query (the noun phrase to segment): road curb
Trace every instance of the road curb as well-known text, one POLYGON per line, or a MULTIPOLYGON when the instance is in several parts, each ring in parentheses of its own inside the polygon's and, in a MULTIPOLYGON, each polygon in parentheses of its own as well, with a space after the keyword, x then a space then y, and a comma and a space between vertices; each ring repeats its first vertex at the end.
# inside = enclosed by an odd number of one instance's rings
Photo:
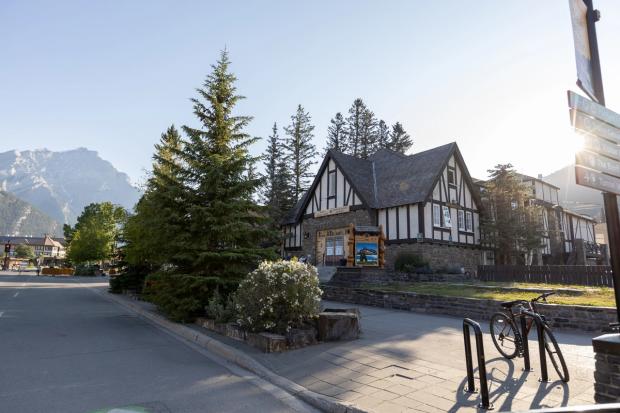
POLYGON ((104 291, 89 287, 93 292, 134 312, 153 323, 206 349, 228 361, 232 362, 289 393, 301 399, 316 408, 328 413, 371 413, 370 411, 361 409, 351 404, 340 401, 334 398, 316 393, 290 380, 275 373, 247 354, 214 338, 181 324, 173 322, 159 315, 147 310, 136 304, 104 291))

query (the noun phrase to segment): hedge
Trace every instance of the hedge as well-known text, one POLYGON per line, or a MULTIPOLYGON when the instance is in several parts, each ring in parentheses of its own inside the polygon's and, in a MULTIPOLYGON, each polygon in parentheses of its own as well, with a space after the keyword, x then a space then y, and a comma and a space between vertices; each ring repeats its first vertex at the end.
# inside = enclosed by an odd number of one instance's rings
POLYGON ((224 300, 238 288, 239 280, 223 280, 219 278, 178 274, 156 273, 147 276, 144 283, 143 298, 153 303, 173 321, 190 322, 203 313, 206 306, 217 290, 224 300))
POLYGON ((41 269, 41 274, 46 275, 73 275, 73 271, 74 272, 72 268, 51 268, 45 267, 41 269))

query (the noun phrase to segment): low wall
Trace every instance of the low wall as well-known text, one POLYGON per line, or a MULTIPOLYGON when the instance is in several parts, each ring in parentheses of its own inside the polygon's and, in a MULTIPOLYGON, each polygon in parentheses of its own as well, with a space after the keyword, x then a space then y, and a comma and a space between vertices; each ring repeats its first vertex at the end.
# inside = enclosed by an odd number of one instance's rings
POLYGON ((332 277, 329 283, 331 285, 336 285, 346 287, 359 287, 364 284, 383 285, 388 285, 397 282, 451 282, 460 283, 472 278, 464 274, 451 274, 437 273, 423 274, 405 273, 387 270, 378 269, 362 268, 338 267, 336 272, 332 277))
MULTIPOLYGON (((499 301, 483 299, 438 296, 408 292, 394 292, 323 285, 323 299, 334 301, 432 314, 440 314, 454 316, 461 318, 468 317, 479 321, 491 319, 492 314, 502 309, 499 301)), ((539 304, 538 308, 553 328, 568 329, 577 329, 587 331, 601 331, 611 323, 616 321, 616 308, 606 307, 574 306, 547 304, 539 304)))

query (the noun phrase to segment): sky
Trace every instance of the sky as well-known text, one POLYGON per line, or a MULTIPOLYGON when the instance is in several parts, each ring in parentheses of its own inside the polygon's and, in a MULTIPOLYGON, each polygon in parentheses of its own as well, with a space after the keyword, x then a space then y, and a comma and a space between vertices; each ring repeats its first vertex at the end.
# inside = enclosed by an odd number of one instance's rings
MULTIPOLYGON (((414 139, 411 154, 456 140, 472 176, 486 178, 486 170, 499 163, 512 163, 521 173, 546 175, 572 162, 577 140, 569 124, 566 89, 578 90, 569 9, 567 0, 461 1, 219 1, 45 1, 1 0, 0 5, 0 151, 46 148, 57 151, 85 147, 96 151, 137 184, 143 181, 150 166, 154 145, 169 124, 198 126, 190 101, 224 48, 228 49, 239 93, 247 97, 237 107, 237 113, 255 117, 247 131, 254 136, 267 137, 274 122, 285 127, 300 103, 312 115, 317 153, 323 148, 329 120, 338 112, 346 113, 354 98, 361 97, 377 116, 391 124, 399 120, 414 139)), ((620 112, 620 1, 594 0, 603 17, 597 27, 607 106, 620 112)), ((251 149, 258 155, 266 147, 264 140, 251 149)))

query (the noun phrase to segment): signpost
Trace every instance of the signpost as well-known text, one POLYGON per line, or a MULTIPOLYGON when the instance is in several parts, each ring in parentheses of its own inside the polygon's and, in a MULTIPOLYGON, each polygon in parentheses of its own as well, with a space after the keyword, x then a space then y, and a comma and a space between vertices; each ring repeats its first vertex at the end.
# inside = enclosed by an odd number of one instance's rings
POLYGON ((568 92, 569 105, 571 109, 571 122, 578 131, 586 134, 584 151, 576 155, 576 180, 578 184, 604 191, 603 195, 609 239, 610 258, 613 274, 615 298, 619 322, 620 320, 620 216, 618 208, 617 196, 620 195, 620 115, 606 108, 602 79, 595 24, 600 18, 599 12, 593 8, 592 0, 569 0, 573 30, 578 79, 577 84, 595 103, 572 92, 568 92))

